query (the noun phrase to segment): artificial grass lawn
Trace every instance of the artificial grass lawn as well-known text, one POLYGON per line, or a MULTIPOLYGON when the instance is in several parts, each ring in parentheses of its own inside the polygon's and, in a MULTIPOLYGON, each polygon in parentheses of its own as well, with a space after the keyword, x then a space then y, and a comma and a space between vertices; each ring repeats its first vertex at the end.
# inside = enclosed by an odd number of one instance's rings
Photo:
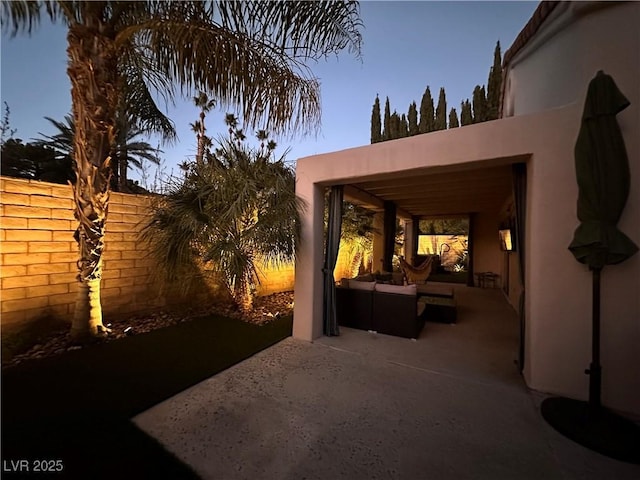
POLYGON ((61 460, 65 470, 54 478, 112 479, 119 478, 166 478, 179 479, 198 478, 194 473, 133 424, 131 418, 158 403, 278 342, 291 335, 292 317, 282 317, 262 327, 218 316, 207 316, 174 326, 127 338, 74 351, 55 357, 27 362, 2 372, 2 446, 3 476, 11 477, 5 466, 11 460, 28 460, 32 468, 35 460, 61 460))

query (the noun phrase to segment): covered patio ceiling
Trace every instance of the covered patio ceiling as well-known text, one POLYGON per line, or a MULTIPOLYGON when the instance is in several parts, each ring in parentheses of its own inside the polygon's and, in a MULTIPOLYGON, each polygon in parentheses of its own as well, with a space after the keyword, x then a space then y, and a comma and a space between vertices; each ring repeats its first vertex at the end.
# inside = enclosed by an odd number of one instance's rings
POLYGON ((473 212, 499 211, 512 191, 512 177, 511 164, 458 170, 432 168, 424 171, 404 172, 398 175, 388 175, 384 178, 368 179, 351 183, 345 187, 345 199, 351 202, 376 211, 383 211, 383 201, 393 201, 397 207, 398 216, 402 218, 449 216, 463 215, 473 212))

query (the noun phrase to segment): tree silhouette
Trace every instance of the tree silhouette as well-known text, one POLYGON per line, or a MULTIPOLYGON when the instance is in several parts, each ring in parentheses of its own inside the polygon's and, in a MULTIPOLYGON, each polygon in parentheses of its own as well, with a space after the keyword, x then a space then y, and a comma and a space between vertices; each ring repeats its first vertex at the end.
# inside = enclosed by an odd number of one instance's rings
POLYGON ((435 130, 443 130, 447 128, 447 118, 446 120, 447 113, 447 109, 446 96, 444 88, 440 88, 439 95, 438 105, 437 106, 434 126, 435 130))
POLYGON ((499 114, 502 80, 502 62, 500 46, 500 42, 498 40, 494 52, 494 63, 490 70, 487 87, 487 120, 494 120, 498 118, 499 114))
POLYGON ((379 98, 377 94, 372 108, 371 123, 371 143, 377 143, 382 141, 382 131, 380 105, 379 98))
POLYGON ((420 108, 419 133, 426 133, 431 132, 435 130, 435 119, 434 104, 432 96, 430 91, 430 87, 427 86, 422 98, 420 108))
POLYGON ((452 107, 449 114, 449 128, 455 128, 459 127, 459 123, 457 114, 456 109, 452 107))

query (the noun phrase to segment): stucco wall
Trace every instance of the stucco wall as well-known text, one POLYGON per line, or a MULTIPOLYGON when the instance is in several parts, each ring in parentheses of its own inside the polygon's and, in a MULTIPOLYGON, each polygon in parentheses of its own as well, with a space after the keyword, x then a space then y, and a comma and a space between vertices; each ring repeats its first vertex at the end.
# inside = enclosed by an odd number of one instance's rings
MULTIPOLYGON (((77 224, 73 217, 72 187, 55 184, 2 177, 0 182, 0 297, 2 327, 15 326, 46 315, 70 320, 74 311, 77 288, 76 275, 77 246, 72 236, 77 224)), ((204 284, 186 298, 181 296, 177 288, 160 292, 159 286, 153 282, 153 263, 147 256, 146 246, 137 240, 141 222, 149 212, 149 196, 125 195, 113 192, 111 196, 105 237, 104 266, 101 295, 104 318, 136 312, 151 311, 160 308, 174 308, 199 301, 214 301, 222 295, 222 289, 216 284, 204 284)), ((294 265, 290 264, 277 269, 264 266, 258 294, 264 295, 293 289, 294 265)))
MULTIPOLYGON (((630 195, 618 227, 640 245, 640 110, 640 2, 624 2, 591 4, 582 2, 562 5, 561 13, 551 20, 514 59, 506 71, 508 89, 506 101, 512 103, 513 115, 523 115, 571 104, 581 113, 588 83, 600 69, 610 74, 632 105, 616 116, 625 140, 632 178, 630 195)), ((533 324, 530 349, 537 353, 526 368, 529 384, 541 390, 582 398, 587 395, 588 377, 582 373, 591 360, 591 276, 585 267, 577 263, 567 249, 577 225, 575 206, 577 187, 573 163, 573 147, 579 128, 578 121, 557 132, 568 139, 566 146, 560 147, 548 161, 532 161, 529 166, 531 192, 528 204, 531 214, 528 229, 533 264, 527 273, 528 316, 533 324)), ((603 401, 615 408, 640 413, 640 376, 632 366, 640 362, 637 346, 640 338, 640 256, 636 256, 620 265, 605 267, 602 278, 602 329, 603 401)))
POLYGON ((513 111, 508 116, 534 113, 570 104, 582 99, 582 87, 601 69, 613 76, 619 86, 633 104, 640 100, 640 90, 638 84, 640 65, 640 2, 576 2, 568 2, 557 6, 551 17, 528 43, 513 59, 506 72, 507 88, 505 102, 505 112, 513 111))
POLYGON ((485 272, 492 272, 498 274, 500 277, 495 285, 500 287, 502 279, 501 269, 502 261, 502 253, 500 246, 498 231, 499 231, 499 211, 478 213, 475 217, 474 236, 472 241, 474 273, 485 272))

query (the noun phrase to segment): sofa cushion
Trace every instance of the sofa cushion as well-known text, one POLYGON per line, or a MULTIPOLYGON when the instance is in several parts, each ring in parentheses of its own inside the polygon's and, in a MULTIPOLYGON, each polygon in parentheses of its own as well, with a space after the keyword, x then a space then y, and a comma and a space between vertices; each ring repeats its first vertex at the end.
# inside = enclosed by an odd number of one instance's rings
POLYGON ((396 285, 389 285, 376 283, 375 287, 375 291, 384 293, 388 293, 408 295, 417 295, 417 286, 415 285, 400 286, 396 285))
POLYGON ((372 282, 376 280, 373 274, 369 273, 367 274, 362 275, 355 277, 355 281, 372 282))
POLYGON ((349 282, 349 288, 356 289, 360 290, 373 291, 376 285, 376 282, 359 281, 359 280, 350 279, 349 282))
POLYGON ((391 272, 378 272, 374 273, 375 280, 381 282, 391 282, 392 278, 392 276, 391 272))

